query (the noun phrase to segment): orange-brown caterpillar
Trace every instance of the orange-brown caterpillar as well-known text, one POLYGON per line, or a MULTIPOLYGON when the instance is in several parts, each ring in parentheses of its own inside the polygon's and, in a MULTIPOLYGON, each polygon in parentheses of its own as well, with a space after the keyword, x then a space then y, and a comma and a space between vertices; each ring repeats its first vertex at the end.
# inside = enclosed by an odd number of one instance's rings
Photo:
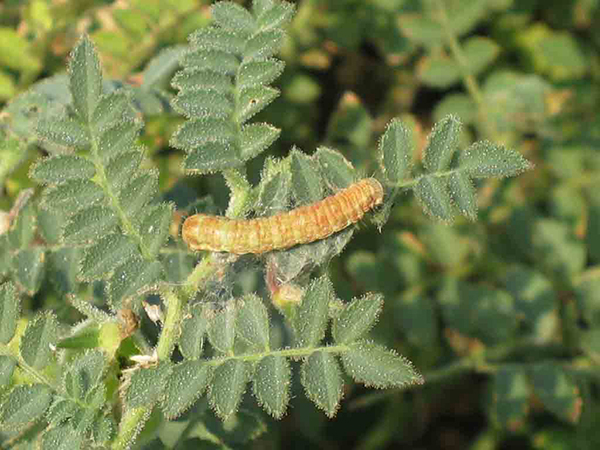
POLYGON ((274 250, 286 249, 299 244, 304 244, 325 238, 336 232, 340 231, 361 219, 367 211, 382 203, 384 191, 380 182, 373 178, 367 178, 353 184, 337 193, 318 202, 269 217, 246 220, 229 219, 224 217, 199 214, 191 216, 185 220, 182 230, 182 237, 192 250, 205 250, 238 254, 260 254, 274 250))

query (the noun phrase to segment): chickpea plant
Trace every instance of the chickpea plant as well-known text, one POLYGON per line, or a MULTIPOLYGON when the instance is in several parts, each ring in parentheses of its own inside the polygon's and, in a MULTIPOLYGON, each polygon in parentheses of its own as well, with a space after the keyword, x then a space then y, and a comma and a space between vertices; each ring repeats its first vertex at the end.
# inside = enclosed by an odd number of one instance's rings
MULTIPOLYGON (((68 74, 50 81, 63 89, 63 97, 35 88, 7 107, 13 125, 0 129, 1 145, 17 149, 34 142, 50 154, 32 166, 30 177, 44 188, 39 196, 24 190, 11 211, 0 217, 0 420, 6 449, 21 443, 36 443, 37 448, 129 448, 138 440, 155 439, 159 424, 189 413, 201 419, 211 412, 196 407, 203 396, 219 419, 247 421, 249 431, 257 418, 239 405, 248 389, 264 411, 278 420, 287 412, 294 361, 307 397, 330 418, 336 414, 343 396, 344 372, 356 382, 378 388, 404 387, 425 381, 406 359, 367 338, 384 304, 381 295, 369 294, 346 303, 338 300, 328 275, 311 276, 315 269, 342 251, 364 211, 381 228, 400 191, 412 189, 428 214, 447 222, 457 214, 476 219, 476 193, 472 179, 519 174, 531 165, 517 153, 490 142, 477 142, 461 152, 456 149, 461 122, 451 115, 434 126, 421 164, 414 164, 410 133, 400 120, 391 121, 380 141, 378 151, 379 170, 370 181, 361 182, 351 164, 337 151, 322 146, 311 157, 294 148, 285 159, 267 159, 258 185, 249 183, 245 164, 268 148, 280 135, 275 126, 250 120, 280 94, 271 84, 283 72, 283 63, 276 56, 285 34, 284 28, 293 16, 293 5, 275 0, 255 0, 249 11, 231 2, 218 2, 212 8, 213 24, 192 34, 188 47, 160 56, 153 64, 179 68, 171 83, 179 91, 170 104, 186 119, 170 140, 172 146, 185 152, 183 168, 190 175, 222 173, 231 192, 225 217, 193 229, 195 239, 206 233, 231 233, 227 239, 246 250, 249 233, 269 232, 253 255, 240 256, 214 251, 192 252, 174 232, 174 204, 164 201, 158 187, 158 171, 144 165, 144 149, 138 142, 144 109, 134 88, 103 79, 99 58, 90 39, 84 36, 72 51, 68 74), (207 287, 227 283, 239 258, 252 258, 265 268, 265 282, 270 299, 251 293, 233 299, 225 288, 217 301, 206 301, 207 287), (50 310, 20 320, 24 300, 51 286, 60 299, 75 307, 85 319, 71 328, 50 310), (290 210, 292 205, 303 213, 296 213, 301 239, 277 246, 280 236, 295 232, 278 219, 265 219, 262 232, 257 220, 290 210), (281 314, 292 338, 282 346, 273 339, 273 314, 281 314), (155 342, 138 328, 139 316, 149 314, 161 327, 155 342), (181 276, 173 274, 172 256, 194 260, 193 269, 181 276), (29 136, 16 132, 19 117, 36 116, 29 136), (161 305, 152 307, 145 301, 152 293, 161 305), (364 185, 375 190, 371 199, 362 190, 364 185), (307 230, 324 225, 325 233, 307 230), (364 204, 359 215, 353 202, 364 204)), ((207 431, 202 439, 217 439, 207 431)), ((228 443, 225 431, 219 442, 228 443)))

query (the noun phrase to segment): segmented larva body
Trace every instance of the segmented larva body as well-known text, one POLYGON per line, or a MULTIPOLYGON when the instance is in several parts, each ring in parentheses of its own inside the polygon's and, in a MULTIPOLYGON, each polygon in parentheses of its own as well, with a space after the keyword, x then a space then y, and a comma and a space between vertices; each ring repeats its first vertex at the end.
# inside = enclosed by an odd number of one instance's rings
POLYGON ((367 211, 382 203, 384 193, 381 184, 375 178, 367 178, 355 183, 335 194, 315 203, 272 216, 248 220, 238 220, 217 216, 198 214, 188 217, 183 224, 182 233, 183 238, 192 251, 205 250, 238 254, 260 254, 274 250, 286 249, 299 244, 304 244, 323 239, 359 221, 367 211))

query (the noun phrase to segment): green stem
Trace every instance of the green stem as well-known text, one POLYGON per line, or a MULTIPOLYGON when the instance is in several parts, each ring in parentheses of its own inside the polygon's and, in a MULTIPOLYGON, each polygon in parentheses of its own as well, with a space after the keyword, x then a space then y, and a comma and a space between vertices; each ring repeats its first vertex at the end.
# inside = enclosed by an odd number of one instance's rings
MULTIPOLYGON (((166 309, 166 316, 157 346, 157 353, 158 361, 169 361, 176 342, 179 336, 181 319, 186 301, 169 287, 163 289, 161 292, 166 309)), ((146 421, 150 416, 154 405, 148 405, 139 408, 127 409, 121 421, 118 434, 112 446, 112 450, 122 450, 130 448, 136 436, 142 429, 146 421)))
POLYGON ((165 288, 161 292, 166 309, 166 315, 157 348, 158 361, 169 360, 180 332, 180 326, 183 314, 183 307, 185 303, 178 295, 169 288, 165 288))
POLYGON ((444 0, 436 0, 439 22, 446 37, 447 43, 454 58, 460 67, 465 87, 476 105, 479 119, 486 137, 494 141, 501 141, 500 136, 494 125, 490 121, 487 114, 484 96, 476 79, 471 72, 467 59, 450 23, 447 12, 445 7, 444 0))
POLYGON ((201 289, 205 282, 213 276, 219 265, 214 259, 213 253, 209 253, 196 265, 192 273, 187 278, 182 289, 183 298, 189 299, 193 297, 199 289, 201 289))
POLYGON ((131 448, 135 438, 141 431, 143 425, 149 416, 151 411, 151 407, 141 407, 127 410, 121 421, 119 429, 119 433, 116 439, 111 446, 112 450, 123 450, 131 448))
POLYGON ((428 173, 427 175, 423 175, 416 178, 403 181, 392 186, 396 189, 410 188, 418 184, 421 179, 426 176, 431 177, 433 176, 439 178, 444 177, 448 177, 454 174, 459 172, 465 168, 458 168, 442 172, 428 173))

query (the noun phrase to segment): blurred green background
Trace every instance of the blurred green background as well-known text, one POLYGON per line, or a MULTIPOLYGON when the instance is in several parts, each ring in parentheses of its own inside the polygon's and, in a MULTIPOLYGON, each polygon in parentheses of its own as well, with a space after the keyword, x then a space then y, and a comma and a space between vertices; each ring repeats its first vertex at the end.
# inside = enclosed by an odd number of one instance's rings
MULTIPOLYGON (((402 196, 382 232, 364 225, 344 253, 329 265, 338 295, 345 300, 371 290, 385 294, 385 311, 372 336, 410 359, 426 378, 426 385, 406 391, 374 391, 352 384, 336 419, 330 422, 298 392, 288 415, 252 443, 256 448, 387 449, 596 449, 600 441, 600 150, 600 0, 304 0, 295 2, 298 9, 281 55, 287 67, 278 84, 282 96, 258 117, 284 130, 269 154, 284 155, 294 144, 310 154, 321 143, 340 150, 366 176, 375 173, 375 144, 390 119, 399 115, 413 130, 417 150, 424 148, 431 125, 449 113, 457 114, 465 124, 461 147, 484 138, 514 148, 536 164, 535 169, 514 179, 486 181, 479 186, 479 220, 475 223, 462 219, 448 227, 424 215, 412 196, 402 196)), ((168 85, 188 34, 210 22, 208 0, 4 0, 0 5, 0 133, 21 138, 0 144, 0 209, 8 210, 21 190, 34 185, 27 177, 30 164, 44 152, 31 140, 31 131, 14 118, 14 108, 28 89, 46 90, 60 99, 52 84, 35 83, 64 71, 68 53, 83 31, 96 43, 107 78, 139 88, 138 107, 146 122, 142 139, 153 164, 161 170, 161 189, 190 197, 211 193, 223 208, 227 191, 220 177, 185 177, 180 168, 181 153, 167 147, 169 138, 180 120, 167 104, 175 91, 168 85)), ((249 167, 250 178, 257 181, 264 159, 258 158, 249 167)), ((43 292, 35 298, 38 306, 45 307, 43 292)))

